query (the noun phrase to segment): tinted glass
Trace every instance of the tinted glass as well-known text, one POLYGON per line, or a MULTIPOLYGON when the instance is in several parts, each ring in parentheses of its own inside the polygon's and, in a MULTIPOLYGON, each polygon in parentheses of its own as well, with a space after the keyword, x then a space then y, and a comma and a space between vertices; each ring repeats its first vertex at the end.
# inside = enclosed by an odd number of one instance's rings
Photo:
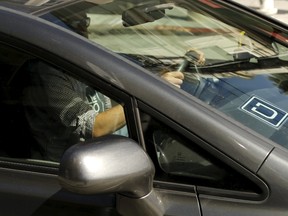
POLYGON ((57 67, 37 58, 27 55, 8 46, 0 45, 0 59, 2 72, 0 76, 1 94, 1 100, 0 109, 4 128, 1 132, 0 156, 19 158, 30 158, 58 162, 66 149, 75 144, 99 136, 99 127, 104 128, 101 133, 112 133, 125 136, 129 136, 125 123, 119 125, 119 119, 121 120, 124 115, 122 106, 117 102, 102 94, 100 90, 90 86, 79 80, 74 78, 64 71, 57 68, 57 67), (103 127, 103 121, 97 117, 104 112, 116 109, 121 111, 112 113, 108 121, 109 128, 103 127))
POLYGON ((166 2, 152 1, 148 4, 136 1, 101 1, 98 5, 88 1, 57 10, 42 17, 87 37, 92 41, 101 45, 114 52, 126 57, 132 61, 154 73, 160 74, 169 71, 182 70, 186 76, 181 88, 185 91, 200 99, 204 102, 270 139, 286 147, 288 142, 287 125, 288 102, 287 91, 288 64, 287 49, 288 34, 270 23, 266 24, 254 16, 238 12, 227 6, 219 3, 208 3, 204 1, 172 1, 166 2))

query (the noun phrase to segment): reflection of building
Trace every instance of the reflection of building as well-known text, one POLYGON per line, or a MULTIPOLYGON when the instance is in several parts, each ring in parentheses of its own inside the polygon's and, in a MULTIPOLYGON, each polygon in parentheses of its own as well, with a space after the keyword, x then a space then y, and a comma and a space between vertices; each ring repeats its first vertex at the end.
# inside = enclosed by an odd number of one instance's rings
POLYGON ((273 15, 277 13, 278 11, 278 9, 274 7, 274 0, 260 0, 261 8, 260 7, 260 12, 262 12, 268 15, 273 15))

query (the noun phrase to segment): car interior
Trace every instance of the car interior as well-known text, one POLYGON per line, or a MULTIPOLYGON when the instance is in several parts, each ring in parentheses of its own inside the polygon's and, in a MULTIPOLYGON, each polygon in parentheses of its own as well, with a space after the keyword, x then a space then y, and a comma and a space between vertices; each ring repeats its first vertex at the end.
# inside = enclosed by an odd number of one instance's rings
POLYGON ((15 52, 8 48, 4 45, 0 44, 1 49, 0 64, 3 69, 0 77, 1 93, 0 91, 1 100, 0 109, 2 121, 6 123, 5 124, 0 133, 1 134, 0 155, 5 156, 21 158, 28 158, 31 156, 29 151, 31 146, 35 144, 35 141, 29 130, 29 126, 25 116, 24 107, 23 109, 21 98, 22 94, 21 90, 23 90, 25 81, 25 74, 22 69, 24 64, 29 58, 29 56, 26 56, 19 52, 15 52), (8 145, 7 143, 13 143, 8 145))

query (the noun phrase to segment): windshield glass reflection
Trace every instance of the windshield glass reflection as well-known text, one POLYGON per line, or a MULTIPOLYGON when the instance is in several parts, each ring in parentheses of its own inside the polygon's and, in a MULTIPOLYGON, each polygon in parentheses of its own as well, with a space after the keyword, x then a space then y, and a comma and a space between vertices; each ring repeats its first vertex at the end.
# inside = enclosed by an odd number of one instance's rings
POLYGON ((182 89, 213 107, 261 134, 285 146, 288 145, 288 138, 286 121, 288 109, 287 91, 288 87, 287 77, 288 69, 288 40, 287 33, 276 30, 273 26, 265 24, 254 17, 245 15, 217 3, 207 4, 200 1, 149 1, 149 4, 138 1, 96 1, 86 1, 43 15, 43 18, 76 32, 88 38, 92 41, 128 59, 154 73, 160 74, 169 71, 183 71, 185 78, 182 89))

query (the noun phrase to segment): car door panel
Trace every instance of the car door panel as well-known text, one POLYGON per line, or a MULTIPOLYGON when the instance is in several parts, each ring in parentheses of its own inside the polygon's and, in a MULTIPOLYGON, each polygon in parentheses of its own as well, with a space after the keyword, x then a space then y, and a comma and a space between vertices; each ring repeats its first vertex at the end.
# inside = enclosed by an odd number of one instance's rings
POLYGON ((2 168, 0 170, 0 176, 1 182, 0 189, 1 215, 12 216, 26 216, 31 215, 35 216, 54 215, 83 215, 87 216, 91 215, 116 216, 118 215, 115 209, 115 196, 111 195, 92 195, 92 196, 73 194, 73 193, 62 190, 59 184, 57 175, 48 174, 2 168))
POLYGON ((200 216, 201 214, 199 207, 199 204, 196 193, 192 193, 184 192, 159 189, 160 190, 156 190, 160 195, 161 199, 163 202, 166 209, 166 211, 165 216, 200 216))
POLYGON ((263 196, 263 199, 259 199, 259 201, 250 201, 246 199, 235 200, 218 198, 218 197, 209 196, 199 193, 199 199, 201 204, 201 208, 204 216, 231 215, 243 216, 250 215, 259 215, 268 216, 272 215, 277 216, 287 216, 287 211, 285 208, 285 203, 287 199, 285 195, 287 191, 287 188, 282 186, 286 184, 288 178, 287 173, 283 170, 287 170, 288 166, 287 162, 285 158, 287 158, 287 153, 286 149, 275 148, 269 155, 257 173, 259 179, 266 179, 265 183, 270 190, 267 190, 269 194, 263 196), (277 208, 273 208, 273 206, 278 206, 277 208), (280 193, 275 193, 276 190, 280 193), (275 173, 282 173, 280 175, 275 173))
POLYGON ((275 215, 287 215, 287 211, 286 214, 285 214, 273 211, 267 207, 263 207, 262 202, 250 202, 246 200, 237 200, 227 199, 220 197, 214 197, 210 196, 200 195, 199 198, 201 204, 202 214, 204 216, 222 216, 235 215, 239 216, 256 215, 262 216, 275 215), (261 209, 260 207, 261 204, 261 209))
POLYGON ((198 202, 196 193, 189 193, 189 192, 164 189, 156 188, 154 191, 157 197, 157 203, 151 202, 149 207, 145 209, 145 212, 139 212, 139 209, 143 209, 143 203, 142 199, 132 199, 126 198, 120 195, 117 200, 118 200, 117 204, 120 212, 124 212, 123 215, 137 215, 154 216, 150 209, 156 208, 160 211, 159 215, 168 216, 200 216, 201 214, 199 207, 199 203, 198 202))

